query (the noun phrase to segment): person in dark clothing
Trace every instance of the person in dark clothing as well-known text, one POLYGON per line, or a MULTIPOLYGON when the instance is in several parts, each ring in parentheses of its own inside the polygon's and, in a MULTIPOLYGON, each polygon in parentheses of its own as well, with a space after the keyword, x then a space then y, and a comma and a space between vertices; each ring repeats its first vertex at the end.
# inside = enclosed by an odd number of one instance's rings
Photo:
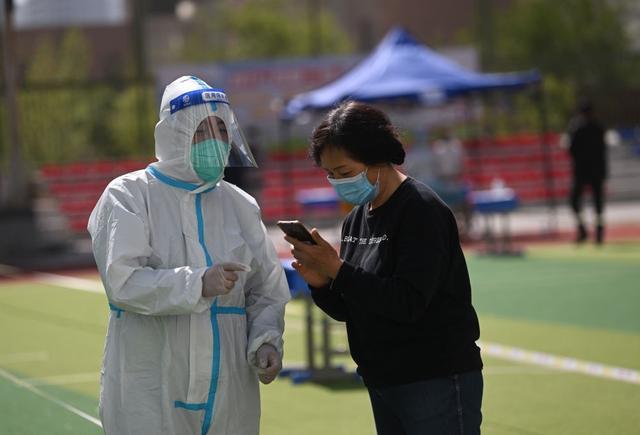
POLYGON ((362 103, 346 102, 330 112, 314 131, 310 148, 315 163, 327 171, 328 179, 340 197, 356 206, 345 219, 342 228, 340 254, 313 228, 312 235, 317 244, 303 243, 289 236, 284 238, 293 245, 294 267, 310 286, 314 302, 333 319, 346 322, 350 351, 369 393, 378 434, 479 434, 482 417, 481 408, 483 385, 481 352, 475 342, 479 337, 479 321, 472 305, 470 280, 453 213, 429 187, 401 173, 395 166, 404 163, 405 152, 387 116, 380 110, 362 103))
POLYGON ((571 156, 573 176, 570 197, 570 204, 575 216, 577 228, 576 242, 580 243, 586 241, 588 234, 581 213, 583 192, 586 187, 590 187, 596 214, 595 240, 600 245, 604 240, 604 222, 603 218, 604 204, 604 182, 607 176, 607 153, 605 141, 605 129, 595 117, 592 105, 586 101, 582 101, 579 106, 578 113, 571 121, 569 127, 570 146, 569 151, 571 156))

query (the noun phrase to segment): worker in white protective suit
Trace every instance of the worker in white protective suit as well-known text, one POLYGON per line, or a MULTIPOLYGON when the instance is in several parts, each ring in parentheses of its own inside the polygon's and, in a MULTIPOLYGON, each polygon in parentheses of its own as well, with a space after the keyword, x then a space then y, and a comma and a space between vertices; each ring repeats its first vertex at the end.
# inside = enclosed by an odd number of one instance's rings
POLYGON ((260 210, 254 199, 235 186, 222 180, 224 167, 230 165, 255 166, 255 162, 239 128, 224 91, 212 88, 198 78, 185 76, 174 81, 165 90, 155 131, 157 161, 142 170, 123 175, 110 183, 92 212, 88 227, 92 237, 94 255, 111 307, 101 381, 100 416, 106 434, 227 434, 231 435, 258 434, 260 409, 258 378, 265 384, 272 381, 281 369, 285 304, 289 299, 289 291, 283 270, 260 218, 260 210))

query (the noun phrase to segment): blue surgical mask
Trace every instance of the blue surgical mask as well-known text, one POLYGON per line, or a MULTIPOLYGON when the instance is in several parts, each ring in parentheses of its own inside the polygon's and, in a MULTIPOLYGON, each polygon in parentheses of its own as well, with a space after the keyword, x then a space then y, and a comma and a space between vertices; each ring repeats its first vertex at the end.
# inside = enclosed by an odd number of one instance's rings
POLYGON ((190 158, 192 166, 199 178, 208 183, 213 182, 217 182, 223 178, 225 168, 228 161, 230 149, 230 145, 222 140, 216 139, 208 139, 192 145, 190 158))
POLYGON ((368 180, 366 175, 367 171, 366 170, 353 177, 337 179, 327 177, 339 196, 344 200, 352 204, 359 205, 363 205, 375 199, 379 192, 379 180, 380 172, 378 172, 378 177, 374 186, 368 180))

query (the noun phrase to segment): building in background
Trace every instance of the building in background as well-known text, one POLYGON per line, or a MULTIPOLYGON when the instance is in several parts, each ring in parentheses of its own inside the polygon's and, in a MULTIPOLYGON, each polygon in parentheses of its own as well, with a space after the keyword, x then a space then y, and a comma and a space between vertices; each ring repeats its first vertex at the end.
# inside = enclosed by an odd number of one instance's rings
POLYGON ((34 55, 41 45, 45 43, 58 44, 70 27, 78 29, 86 41, 91 54, 90 78, 100 79, 118 76, 132 60, 131 43, 132 36, 131 25, 133 15, 128 0, 14 0, 13 18, 15 37, 16 68, 19 83, 34 55))
POLYGON ((333 11, 346 30, 353 38, 359 51, 370 50, 392 26, 399 25, 406 28, 419 40, 431 46, 447 46, 458 45, 462 42, 467 44, 478 36, 476 30, 483 19, 490 20, 491 15, 511 4, 515 0, 345 0, 328 0, 324 1, 316 0, 315 3, 321 3, 333 11))

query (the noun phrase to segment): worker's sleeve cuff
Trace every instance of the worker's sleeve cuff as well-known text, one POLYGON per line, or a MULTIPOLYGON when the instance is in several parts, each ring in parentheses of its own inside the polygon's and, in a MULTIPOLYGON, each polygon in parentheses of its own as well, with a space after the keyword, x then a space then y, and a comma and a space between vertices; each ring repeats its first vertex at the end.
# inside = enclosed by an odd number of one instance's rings
POLYGON ((282 358, 283 354, 283 345, 282 332, 275 330, 268 330, 254 338, 249 337, 249 343, 247 349, 247 360, 250 365, 257 367, 256 357, 256 353, 260 346, 264 344, 270 344, 274 346, 282 358))
POLYGON ((187 279, 187 288, 191 289, 190 293, 191 303, 194 308, 192 309, 196 313, 201 313, 211 308, 212 298, 206 298, 202 296, 203 286, 203 277, 208 268, 204 267, 205 268, 193 268, 187 279))

